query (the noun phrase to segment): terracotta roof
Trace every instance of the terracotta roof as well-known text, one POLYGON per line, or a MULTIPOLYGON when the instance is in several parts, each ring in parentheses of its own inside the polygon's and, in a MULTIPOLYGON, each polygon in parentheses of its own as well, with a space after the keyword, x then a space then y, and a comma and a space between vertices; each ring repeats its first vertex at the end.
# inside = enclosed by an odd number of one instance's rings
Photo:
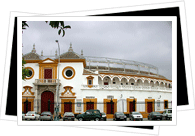
POLYGON ((41 60, 40 55, 39 56, 36 52, 35 45, 34 43, 33 48, 31 52, 24 55, 23 56, 22 58, 25 60, 41 60))
POLYGON ((89 75, 93 74, 94 76, 95 73, 86 69, 83 70, 83 75, 89 75))
POLYGON ((60 59, 84 59, 83 55, 80 55, 74 52, 72 47, 72 43, 70 43, 70 48, 69 46, 68 52, 66 52, 60 55, 60 59))
POLYGON ((37 53, 31 52, 29 53, 28 53, 22 56, 24 57, 21 57, 25 60, 41 60, 39 55, 37 53))
POLYGON ((82 59, 84 58, 80 55, 79 55, 76 53, 72 51, 71 53, 70 51, 65 53, 64 53, 60 55, 60 59, 82 59))

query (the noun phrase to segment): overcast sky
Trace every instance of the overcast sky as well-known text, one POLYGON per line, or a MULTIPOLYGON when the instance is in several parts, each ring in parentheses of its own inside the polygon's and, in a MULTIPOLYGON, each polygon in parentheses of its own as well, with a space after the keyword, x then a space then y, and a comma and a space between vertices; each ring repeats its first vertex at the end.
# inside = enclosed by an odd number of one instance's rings
POLYGON ((132 21, 72 21, 66 21, 65 24, 71 26, 71 29, 66 29, 66 34, 63 38, 62 35, 58 35, 58 30, 53 28, 43 21, 27 21, 29 27, 23 31, 23 54, 29 53, 32 49, 34 43, 35 45, 36 51, 40 56, 43 49, 43 55, 55 55, 55 51, 59 48, 55 40, 58 40, 60 45, 60 54, 67 52, 71 42, 72 43, 73 51, 81 55, 82 48, 84 56, 106 57, 113 58, 137 61, 150 64, 158 67, 159 74, 164 76, 169 79, 172 79, 172 29, 171 22, 161 21, 138 21, 140 22, 132 21))

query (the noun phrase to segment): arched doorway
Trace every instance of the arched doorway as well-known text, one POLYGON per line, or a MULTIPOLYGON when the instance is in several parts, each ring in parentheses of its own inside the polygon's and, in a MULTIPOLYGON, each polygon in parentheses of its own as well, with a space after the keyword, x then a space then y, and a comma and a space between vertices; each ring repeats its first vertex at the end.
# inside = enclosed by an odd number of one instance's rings
POLYGON ((45 111, 50 111, 53 115, 54 111, 54 93, 50 91, 44 91, 41 95, 41 113, 45 111))

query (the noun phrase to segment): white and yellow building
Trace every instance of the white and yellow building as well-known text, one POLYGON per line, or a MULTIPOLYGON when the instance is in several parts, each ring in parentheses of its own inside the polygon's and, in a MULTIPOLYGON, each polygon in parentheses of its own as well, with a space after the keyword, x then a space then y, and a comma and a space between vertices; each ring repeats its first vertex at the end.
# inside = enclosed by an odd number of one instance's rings
POLYGON ((36 111, 40 113, 49 110, 53 113, 57 102, 57 98, 59 99, 59 111, 62 115, 65 111, 70 111, 77 114, 84 112, 88 109, 98 109, 102 112, 106 113, 108 118, 112 118, 113 113, 117 112, 124 112, 126 115, 134 109, 147 117, 148 113, 152 111, 157 111, 161 112, 166 108, 172 108, 172 81, 165 78, 165 77, 158 74, 158 68, 149 64, 134 61, 109 58, 91 57, 84 57, 81 50, 81 55, 74 52, 71 44, 68 51, 60 55, 60 60, 57 54, 52 58, 44 58, 43 53, 40 55, 37 54, 34 46, 31 52, 23 55, 24 60, 26 61, 25 68, 29 69, 30 76, 25 79, 22 83, 23 87, 22 95, 23 101, 22 105, 23 112, 31 110, 36 111), (59 95, 57 96, 57 91, 58 81, 59 83, 59 95), (134 106, 133 99, 136 102, 134 106), (59 81, 58 78, 58 71, 59 73, 59 81), (140 70, 144 68, 147 70, 140 70), (134 66, 134 69, 130 68, 134 66), (157 71, 153 72, 150 71, 157 71))

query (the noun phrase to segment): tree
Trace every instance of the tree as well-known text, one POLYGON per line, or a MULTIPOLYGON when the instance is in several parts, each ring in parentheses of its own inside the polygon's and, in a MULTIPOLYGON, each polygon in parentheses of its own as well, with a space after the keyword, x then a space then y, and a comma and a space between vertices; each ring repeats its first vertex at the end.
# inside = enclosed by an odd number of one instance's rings
POLYGON ((29 70, 27 69, 25 69, 24 64, 26 64, 25 60, 23 58, 22 60, 22 79, 25 80, 26 76, 29 76, 29 70))
MULTIPOLYGON (((69 28, 70 30, 71 26, 69 25, 64 25, 64 21, 44 21, 47 23, 49 22, 49 25, 53 28, 55 29, 56 27, 58 29, 59 28, 58 34, 59 34, 60 36, 61 32, 63 32, 62 37, 66 36, 65 35, 65 29, 69 28)), ((22 21, 22 29, 26 29, 26 27, 29 27, 27 23, 27 21, 22 21)))
MULTIPOLYGON (((65 35, 65 29, 69 29, 67 28, 71 29, 71 26, 70 25, 66 25, 65 27, 64 22, 65 21, 46 21, 44 22, 49 23, 50 26, 55 29, 57 28, 58 29, 59 27, 58 33, 60 36, 61 32, 63 33, 62 36, 63 38, 65 35)), ((22 60, 22 79, 25 80, 26 76, 29 76, 29 70, 27 69, 25 69, 24 64, 26 64, 25 60, 23 58, 22 60)), ((29 27, 27 23, 27 21, 22 21, 22 29, 24 30, 28 27, 29 27)))

